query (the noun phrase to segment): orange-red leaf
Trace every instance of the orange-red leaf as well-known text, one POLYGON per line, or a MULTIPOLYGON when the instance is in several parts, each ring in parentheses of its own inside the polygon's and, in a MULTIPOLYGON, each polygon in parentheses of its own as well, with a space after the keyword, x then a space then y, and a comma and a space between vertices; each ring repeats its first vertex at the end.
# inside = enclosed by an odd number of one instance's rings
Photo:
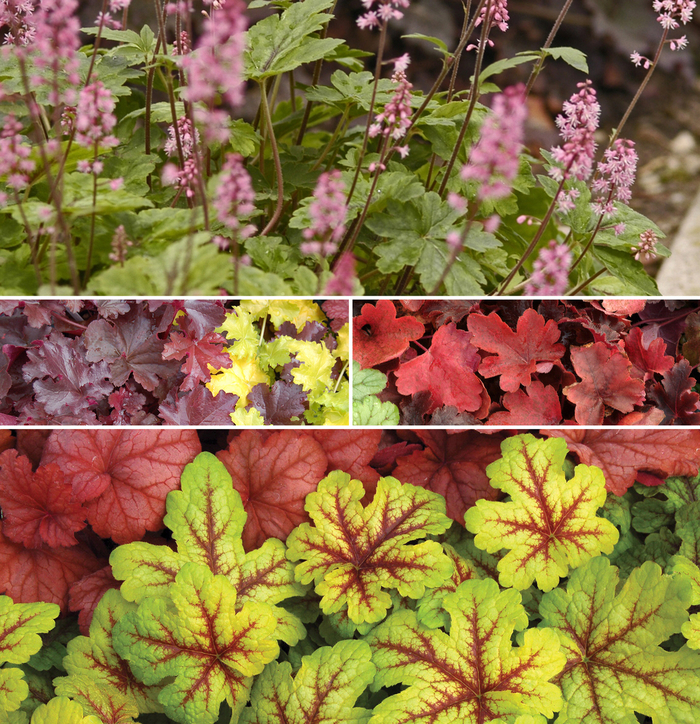
POLYGON ((365 304, 362 308, 361 314, 353 319, 353 356, 362 368, 368 368, 400 356, 408 348, 410 341, 419 339, 424 333, 424 325, 411 316, 397 318, 394 303, 388 300, 378 300, 377 305, 365 304))

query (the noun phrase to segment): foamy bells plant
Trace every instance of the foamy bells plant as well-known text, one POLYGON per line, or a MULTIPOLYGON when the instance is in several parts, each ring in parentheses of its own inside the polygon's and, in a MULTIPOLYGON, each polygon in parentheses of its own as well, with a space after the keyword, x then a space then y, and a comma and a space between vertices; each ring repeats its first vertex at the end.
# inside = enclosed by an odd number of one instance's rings
POLYGON ((651 1, 659 20, 659 45, 651 58, 633 52, 629 74, 639 73, 639 90, 606 144, 596 145, 600 107, 583 52, 556 44, 557 32, 572 2, 565 0, 545 46, 488 65, 487 54, 510 29, 507 0, 480 0, 467 4, 462 33, 453 48, 436 38, 411 36, 438 50, 444 60, 431 88, 417 89, 408 53, 394 59, 388 45, 396 23, 409 8, 409 0, 365 0, 356 24, 377 47, 370 55, 349 46, 333 22, 341 0, 278 0, 154 1, 155 27, 133 28, 127 0, 105 0, 93 26, 79 30, 74 0, 0 0, 5 48, 0 60, 2 103, 0 107, 0 292, 4 294, 73 293, 147 295, 174 294, 424 294, 601 293, 611 295, 653 295, 659 291, 643 265, 667 254, 659 227, 629 207, 638 155, 623 131, 663 52, 681 52, 688 43, 680 28, 692 19, 695 2, 684 0, 651 1), (571 65, 582 75, 557 119, 562 141, 534 157, 523 145, 528 93, 545 63, 571 65), (506 68, 521 75, 523 83, 506 88, 499 76, 506 68), (251 25, 247 8, 266 8, 267 16, 251 25), (472 79, 463 92, 456 83, 460 73, 472 79), (545 173, 534 175, 533 163, 544 164, 545 173), (193 33, 193 22, 203 15, 200 32, 193 33), (255 111, 243 117, 244 100, 255 111))

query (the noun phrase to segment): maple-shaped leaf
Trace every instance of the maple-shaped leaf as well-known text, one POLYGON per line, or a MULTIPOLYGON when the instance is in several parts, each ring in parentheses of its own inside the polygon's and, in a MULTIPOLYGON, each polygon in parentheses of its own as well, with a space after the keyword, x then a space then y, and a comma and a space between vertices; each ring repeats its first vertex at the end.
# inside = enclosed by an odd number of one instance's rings
POLYGON ((412 395, 425 389, 431 392, 431 408, 428 412, 446 405, 454 406, 460 412, 479 410, 490 402, 482 382, 475 374, 480 362, 477 349, 470 344, 471 333, 459 330, 453 322, 439 328, 433 336, 432 343, 427 352, 401 365, 395 373, 397 390, 403 395, 412 395))
POLYGON ((544 434, 565 439, 570 451, 576 455, 581 463, 598 467, 603 471, 606 481, 606 488, 617 495, 623 495, 641 471, 653 473, 663 478, 670 476, 697 476, 700 460, 700 430, 646 430, 642 433, 637 430, 619 430, 544 430, 544 434))
POLYGON ((77 674, 71 677, 64 677, 58 680, 56 691, 65 697, 69 697, 81 705, 83 712, 89 715, 83 722, 109 724, 138 724, 135 718, 139 715, 139 711, 131 698, 121 692, 115 687, 97 679, 88 674, 77 674))
POLYGON ((553 387, 536 380, 531 383, 525 390, 519 389, 514 392, 508 392, 503 397, 503 404, 508 412, 497 412, 490 415, 488 419, 488 424, 509 426, 550 425, 561 423, 562 413, 558 393, 553 387))
POLYGON ((180 369, 187 375, 179 388, 183 391, 193 390, 200 382, 208 382, 210 378, 210 369, 219 369, 229 367, 232 360, 224 349, 226 341, 223 336, 213 331, 200 335, 195 324, 187 316, 178 320, 178 328, 171 331, 169 340, 165 345, 162 352, 163 360, 187 358, 180 369))
POLYGON ((239 720, 240 724, 311 724, 317 722, 331 722, 335 724, 357 724, 368 720, 370 713, 367 709, 353 707, 358 697, 373 680, 376 669, 371 660, 372 654, 368 644, 359 640, 344 640, 331 647, 322 647, 302 659, 301 667, 292 679, 292 665, 288 662, 271 662, 256 680, 251 693, 251 707, 244 710, 239 720))
POLYGON ((42 641, 39 634, 46 633, 52 629, 60 612, 59 607, 52 603, 28 603, 14 602, 9 596, 0 596, 0 718, 8 712, 16 711, 30 692, 21 668, 5 667, 4 664, 22 664, 28 662, 31 656, 37 653, 42 648, 42 641))
POLYGON ((567 480, 563 467, 568 450, 565 441, 557 439, 540 440, 529 434, 508 438, 502 442, 503 457, 486 468, 492 485, 511 496, 508 502, 480 500, 465 515, 466 528, 476 534, 475 545, 492 553, 505 549, 509 551, 498 564, 500 584, 524 590, 535 580, 540 589, 547 591, 557 586, 560 578, 592 557, 604 553, 611 553, 619 537, 618 529, 609 521, 596 516, 596 511, 606 502, 605 480, 599 468, 578 465, 571 479, 567 480))
POLYGON ((17 450, 6 450, 0 456, 0 506, 3 512, 2 531, 12 540, 31 548, 38 548, 45 544, 52 547, 76 545, 74 533, 86 527, 86 510, 73 497, 71 484, 67 482, 60 467, 54 464, 41 465, 34 473, 29 458, 17 454, 17 450))
POLYGON ((353 319, 353 356, 362 368, 368 368, 400 356, 409 346, 410 342, 421 338, 425 332, 424 325, 414 318, 409 316, 397 318, 395 304, 389 300, 379 300, 376 305, 368 304, 363 305, 360 315, 353 319))
POLYGON ((173 376, 180 366, 176 361, 165 361, 163 357, 165 342, 159 335, 162 319, 157 315, 148 313, 136 302, 127 314, 117 317, 113 322, 102 319, 96 320, 89 325, 83 336, 87 350, 87 359, 93 362, 106 361, 109 365, 111 379, 115 386, 122 386, 132 374, 135 380, 149 391, 154 391, 161 380, 173 376))
MULTIPOLYGON (((305 590, 294 581, 293 565, 286 559, 284 543, 276 539, 267 540, 261 548, 244 553, 242 535, 246 518, 240 496, 233 488, 231 478, 222 463, 211 453, 203 453, 182 472, 181 490, 171 492, 167 499, 167 514, 163 522, 172 530, 177 552, 166 545, 155 545, 145 542, 136 542, 119 547, 112 552, 110 560, 115 578, 122 580, 121 593, 128 600, 139 603, 148 597, 169 597, 170 589, 180 569, 189 562, 205 565, 213 574, 225 576, 236 590, 238 607, 249 601, 259 601, 274 605, 288 598, 301 595, 305 590)), ((278 635, 293 646, 305 633, 296 618, 280 608, 274 608, 279 624, 278 635)))
POLYGON ((700 706, 700 654, 684 648, 679 651, 665 651, 660 645, 680 629, 687 616, 690 599, 690 585, 684 578, 664 575, 657 563, 647 562, 633 571, 620 589, 618 571, 606 558, 598 557, 572 573, 566 587, 545 594, 540 605, 543 624, 556 629, 567 660, 566 667, 557 680, 564 694, 564 704, 555 724, 631 724, 638 721, 633 712, 650 717, 653 724, 695 724, 700 706))
POLYGON ((248 402, 258 410, 264 418, 266 425, 284 425, 293 424, 295 418, 299 419, 304 413, 307 408, 307 394, 298 384, 277 380, 272 386, 262 383, 255 386, 248 394, 248 402))
POLYGON ((585 347, 572 347, 570 352, 575 372, 583 381, 564 388, 564 394, 575 406, 575 418, 579 425, 600 425, 603 421, 607 406, 624 413, 632 412, 635 406, 643 404, 645 397, 644 381, 630 376, 631 364, 628 358, 602 341, 585 347))
POLYGON ((304 502, 308 493, 312 492, 325 473, 327 466, 327 458, 322 448, 311 436, 288 430, 273 433, 265 438, 257 431, 247 430, 230 442, 228 450, 217 452, 217 458, 222 461, 233 480, 233 487, 240 493, 248 518, 243 534, 243 542, 246 549, 250 550, 259 546, 267 539, 273 537, 285 540, 294 527, 309 519, 304 511, 304 502))
POLYGON ((232 361, 230 367, 220 370, 212 370, 211 379, 206 385, 215 397, 222 391, 234 394, 239 397, 238 408, 248 405, 247 396, 254 386, 259 383, 270 384, 270 377, 263 371, 255 358, 241 357, 236 356, 234 348, 229 347, 229 353, 232 361))
POLYGON ((84 577, 72 584, 69 590, 69 607, 72 612, 79 612, 78 622, 81 633, 86 637, 89 632, 89 628, 96 608, 105 593, 112 589, 119 589, 120 583, 113 576, 111 566, 107 565, 101 569, 84 577))
POLYGON ((6 538, 0 531, 0 593, 5 593, 17 602, 28 602, 41 601, 59 604, 63 613, 68 612, 68 592, 70 585, 84 576, 97 570, 104 565, 104 561, 97 558, 87 546, 27 548, 6 538))
POLYGON ((700 394, 694 391, 694 387, 698 384, 698 380, 691 375, 692 369, 688 360, 682 359, 664 374, 662 382, 654 385, 648 396, 659 406, 665 416, 663 422, 667 424, 696 425, 700 423, 700 394))
POLYGON ((224 321, 226 316, 226 309, 224 308, 222 300, 204 300, 191 299, 184 301, 182 308, 186 311, 187 316, 194 328, 195 332, 198 336, 203 337, 210 332, 221 325, 224 321))
POLYGON ((644 373, 644 379, 651 379, 654 373, 665 373, 673 367, 674 359, 671 355, 666 354, 667 346, 665 341, 660 337, 651 335, 659 332, 651 326, 647 335, 638 327, 634 327, 630 332, 624 342, 625 351, 631 363, 639 370, 644 373))
POLYGON ((91 710, 103 718, 89 702, 90 692, 97 689, 109 695, 107 700, 120 699, 128 704, 137 712, 160 712, 163 708, 157 703, 158 688, 147 686, 136 678, 126 662, 115 652, 113 644, 113 629, 116 623, 128 613, 136 610, 136 605, 125 600, 118 590, 113 589, 106 592, 97 606, 89 630, 89 635, 77 636, 67 643, 67 656, 62 660, 67 676, 53 680, 57 693, 68 695, 81 701, 87 711, 91 710), (81 696, 75 697, 75 690, 81 691, 81 696), (86 679, 89 686, 84 686, 86 679))
POLYGON ((445 498, 447 515, 462 524, 466 510, 480 498, 497 499, 498 491, 489 484, 486 468, 501 456, 501 435, 486 435, 472 431, 449 434, 445 431, 416 431, 416 435, 426 445, 425 449, 398 458, 393 475, 403 482, 420 486, 439 494, 445 498))
POLYGON ((296 340, 291 340, 288 345, 290 350, 295 353, 295 360, 301 363, 290 371, 294 382, 302 387, 311 397, 319 396, 328 388, 332 387, 333 383, 331 376, 337 361, 324 343, 308 342, 296 340))
POLYGON ((288 557, 293 561, 303 561, 296 566, 295 577, 304 584, 314 582, 316 591, 321 597, 321 608, 325 614, 347 610, 348 617, 355 624, 381 621, 391 604, 391 597, 385 589, 396 589, 401 596, 420 599, 427 588, 439 585, 452 574, 452 563, 435 541, 412 542, 433 534, 440 534, 450 526, 450 520, 444 514, 444 500, 436 494, 411 485, 404 485, 394 478, 380 478, 374 498, 365 509, 360 503, 366 493, 361 482, 340 471, 333 471, 318 484, 317 491, 307 496, 306 508, 314 524, 305 523, 296 528, 287 539, 288 557))
POLYGON ((46 413, 50 415, 62 416, 67 414, 77 416, 110 394, 114 388, 114 380, 110 380, 110 370, 106 363, 91 364, 82 337, 69 339, 54 331, 39 347, 27 349, 28 362, 22 367, 22 375, 27 382, 31 382, 37 401, 41 403, 46 413))
POLYGON ((239 399, 236 395, 226 392, 219 392, 215 397, 206 386, 199 385, 191 391, 180 394, 173 388, 159 408, 159 413, 166 424, 182 426, 191 426, 212 425, 226 426, 230 425, 231 419, 230 415, 234 412, 239 399))
POLYGON ((168 681, 157 696, 167 716, 184 724, 212 724, 218 719, 219 704, 226 700, 232 708, 234 720, 247 701, 253 676, 260 673, 266 664, 278 656, 279 646, 274 636, 277 620, 272 607, 264 603, 247 603, 236 611, 236 590, 224 575, 215 575, 205 566, 194 563, 185 563, 169 590, 170 601, 163 598, 148 598, 141 603, 136 611, 125 615, 115 625, 113 631, 113 645, 118 654, 128 661, 137 678, 149 686, 168 681))
POLYGON ((395 613, 366 636, 378 671, 372 689, 400 684, 408 688, 383 700, 375 708, 369 724, 432 724, 438 722, 468 724, 513 721, 517 715, 550 716, 561 707, 561 691, 550 680, 561 672, 567 660, 560 651, 556 633, 550 629, 530 629, 523 632, 521 645, 516 647, 511 644, 514 631, 527 628, 528 620, 519 592, 512 590, 500 591, 495 580, 466 580, 444 599, 443 606, 451 620, 448 634, 439 629, 430 629, 419 623, 415 612, 408 610, 395 613))
POLYGON ((367 491, 373 493, 380 475, 370 464, 378 450, 382 435, 382 430, 314 430, 312 434, 314 438, 323 448, 328 460, 328 470, 341 470, 349 474, 352 478, 360 480, 367 491))
POLYGON ((506 392, 515 392, 520 385, 527 386, 531 383, 533 373, 548 373, 555 363, 564 355, 565 346, 556 342, 561 337, 557 323, 553 320, 546 320, 533 309, 527 309, 518 320, 516 330, 512 330, 495 311, 487 316, 472 313, 467 320, 468 329, 472 334, 472 345, 496 355, 484 357, 479 367, 479 373, 487 378, 500 375, 500 388, 506 392))
POLYGON ((142 538, 146 530, 158 530, 162 525, 167 493, 178 487, 182 470, 202 449, 196 430, 157 430, 76 430, 55 432, 48 440, 43 453, 42 464, 55 463, 63 470, 76 498, 86 502, 88 520, 99 536, 112 538, 116 543, 125 543, 142 538))

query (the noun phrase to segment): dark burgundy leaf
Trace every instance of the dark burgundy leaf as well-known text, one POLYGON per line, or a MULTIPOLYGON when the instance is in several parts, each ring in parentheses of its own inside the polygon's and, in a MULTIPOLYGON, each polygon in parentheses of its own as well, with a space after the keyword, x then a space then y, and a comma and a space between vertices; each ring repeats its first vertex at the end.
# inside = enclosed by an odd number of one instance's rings
POLYGON ((698 404, 700 395, 692 390, 698 381, 691 375, 692 369, 689 362, 683 359, 666 372, 661 383, 656 383, 649 393, 649 398, 653 400, 665 414, 664 423, 669 424, 700 425, 700 408, 698 404))
POLYGON ((327 317, 331 320, 330 325, 332 331, 337 332, 349 321, 349 303, 345 300, 327 300, 320 305, 327 317))
POLYGON ((307 394, 299 384, 278 380, 270 388, 265 382, 255 385, 247 397, 249 403, 256 409, 261 413, 267 425, 278 425, 299 424, 304 421, 302 417, 307 407, 307 394), (293 420, 294 417, 302 419, 293 420))
POLYGON ((199 384, 193 391, 179 395, 173 387, 165 401, 161 404, 159 412, 166 424, 183 426, 214 425, 228 426, 232 424, 230 415, 235 411, 239 397, 231 393, 221 391, 214 397, 208 388, 199 384))

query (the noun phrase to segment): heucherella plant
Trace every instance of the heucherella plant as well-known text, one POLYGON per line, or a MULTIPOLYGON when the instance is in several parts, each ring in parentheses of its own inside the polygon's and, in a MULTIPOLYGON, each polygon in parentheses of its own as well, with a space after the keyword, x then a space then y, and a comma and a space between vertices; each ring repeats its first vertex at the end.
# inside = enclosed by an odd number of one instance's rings
MULTIPOLYGON (((633 142, 621 135, 664 51, 681 52, 689 42, 679 29, 693 19, 694 0, 645 0, 658 15, 660 39, 652 58, 633 52, 631 62, 646 71, 632 102, 604 144, 598 139, 601 105, 584 54, 574 47, 556 47, 556 37, 573 1, 564 0, 545 45, 487 65, 488 54, 511 29, 508 0, 476 0, 465 4, 461 33, 452 48, 440 39, 412 33, 411 42, 430 43, 442 59, 436 77, 427 81, 414 72, 406 45, 393 58, 398 22, 412 10, 409 0, 364 0, 356 20, 366 51, 349 46, 333 16, 343 5, 335 0, 179 0, 153 0, 152 23, 132 28, 129 0, 105 0, 93 26, 79 29, 76 0, 3 0, 0 4, 0 33, 4 40, 0 72, 0 232, 0 293, 19 295, 82 293, 137 296, 231 294, 238 296, 432 294, 462 295, 599 293, 610 295, 655 295, 659 291, 644 265, 670 253, 661 243, 663 231, 629 206, 638 158, 633 142), (525 146, 528 99, 545 63, 568 64, 580 75, 556 119, 561 141, 538 152, 525 146)), ((252 424, 255 415, 239 414, 252 424)))
MULTIPOLYGON (((672 476, 665 482, 636 466, 638 482, 621 489, 610 446, 585 437, 512 435, 493 445, 492 464, 466 462, 460 475, 488 480, 475 503, 460 507, 432 489, 441 487, 426 471, 439 436, 434 432, 428 457, 414 450, 388 477, 354 458, 351 467, 364 482, 341 470, 324 471, 334 447, 311 443, 303 467, 316 470, 305 503, 309 519, 277 538, 257 535, 279 495, 262 500, 254 488, 239 494, 245 444, 267 447, 257 434, 215 455, 205 451, 184 467, 179 488, 168 492, 163 534, 111 547, 110 565, 83 580, 92 607, 90 624, 78 630, 65 616, 55 623, 58 605, 0 598, 0 721, 10 724, 131 724, 153 720, 169 724, 311 724, 322 721, 337 724, 448 724, 632 724, 642 718, 652 724, 695 724, 700 706, 700 659, 697 604, 700 600, 700 477, 672 476), (420 486, 401 481, 424 457, 420 486), (572 465, 589 450, 603 467, 572 465), (314 467, 310 458, 321 453, 326 461, 314 467), (464 516, 475 537, 459 523, 464 516)), ((275 438, 273 458, 284 457, 283 441, 296 432, 286 430, 275 438)), ((284 478, 284 496, 293 497, 292 472, 284 478)), ((7 546, 0 535, 0 556, 7 546)))

